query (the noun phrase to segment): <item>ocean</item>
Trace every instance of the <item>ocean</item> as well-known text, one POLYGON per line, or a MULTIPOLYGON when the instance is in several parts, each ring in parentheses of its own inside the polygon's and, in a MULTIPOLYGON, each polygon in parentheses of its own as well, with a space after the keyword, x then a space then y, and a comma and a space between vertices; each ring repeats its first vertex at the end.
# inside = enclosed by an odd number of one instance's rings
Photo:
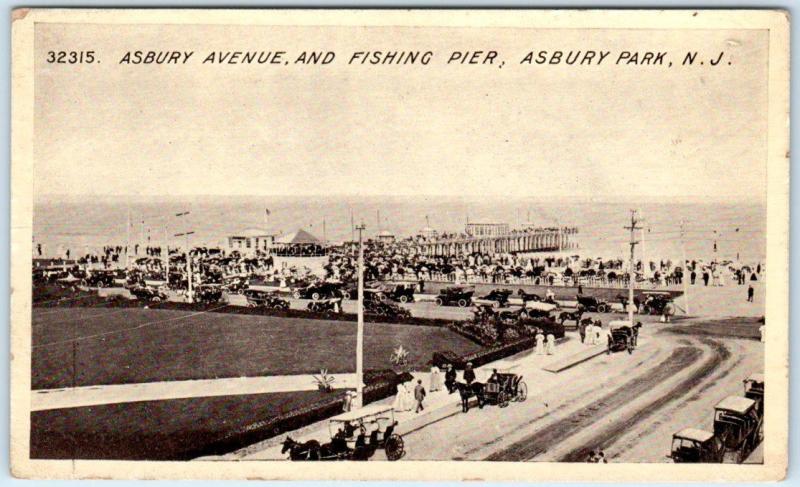
POLYGON ((339 242, 353 238, 352 222, 366 224, 365 238, 373 237, 381 230, 391 232, 400 238, 418 233, 427 225, 441 232, 462 232, 466 221, 504 222, 514 226, 529 223, 539 226, 575 226, 580 232, 575 236, 580 248, 572 253, 585 257, 628 258, 630 210, 636 208, 642 230, 637 231, 637 257, 649 260, 681 259, 682 247, 688 259, 737 259, 752 263, 765 261, 766 247, 766 206, 756 203, 693 202, 689 203, 553 201, 535 199, 469 198, 410 196, 273 196, 115 197, 39 196, 34 206, 33 231, 34 244, 42 244, 42 257, 63 256, 67 248, 73 256, 95 251, 105 245, 145 244, 162 245, 166 238, 171 246, 183 245, 185 240, 173 234, 193 231, 191 245, 220 246, 225 244, 226 237, 252 228, 267 229, 280 235, 302 229, 330 242, 339 242), (191 213, 180 218, 174 214, 186 211, 191 213), (681 239, 681 221, 685 232, 681 239))

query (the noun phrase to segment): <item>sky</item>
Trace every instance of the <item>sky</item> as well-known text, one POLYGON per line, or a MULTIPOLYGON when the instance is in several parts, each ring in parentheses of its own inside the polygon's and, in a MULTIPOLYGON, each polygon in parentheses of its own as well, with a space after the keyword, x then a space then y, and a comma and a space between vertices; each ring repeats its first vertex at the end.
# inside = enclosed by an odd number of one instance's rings
POLYGON ((764 201, 767 150, 767 37, 764 31, 709 31, 623 30, 507 29, 375 27, 162 26, 36 25, 34 180, 35 195, 418 195, 615 199, 646 197, 650 199, 695 198, 730 201, 764 201), (303 50, 335 51, 337 60, 328 66, 278 65, 203 65, 200 61, 213 51, 286 51, 291 61, 303 50), (428 66, 346 65, 352 51, 432 50, 434 59, 428 66), (529 51, 611 51, 603 66, 519 65, 529 51), (126 52, 148 49, 194 51, 190 64, 163 66, 118 64, 126 52), (48 50, 93 48, 100 63, 73 66, 46 63, 48 50), (614 64, 620 51, 666 51, 673 67, 614 64), (503 65, 446 65, 453 50, 496 50, 503 65), (688 51, 698 51, 704 66, 678 66, 688 51), (731 64, 707 65, 723 51, 731 64))

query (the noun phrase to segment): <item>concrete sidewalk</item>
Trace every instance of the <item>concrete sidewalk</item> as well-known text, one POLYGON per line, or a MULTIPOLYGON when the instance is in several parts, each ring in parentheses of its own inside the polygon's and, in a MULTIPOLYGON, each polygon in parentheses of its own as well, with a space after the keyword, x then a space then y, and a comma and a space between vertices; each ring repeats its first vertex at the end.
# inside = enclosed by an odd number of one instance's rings
MULTIPOLYGON (((119 403, 233 395, 273 393, 314 390, 318 388, 312 375, 290 375, 283 376, 247 377, 176 381, 114 385, 103 385, 61 389, 35 390, 31 391, 31 411, 37 411, 119 403)), ((333 388, 355 388, 355 374, 335 374, 333 388)))
MULTIPOLYGON (((495 368, 502 372, 514 373, 523 376, 523 380, 527 380, 530 395, 535 393, 532 389, 541 385, 543 373, 553 377, 559 375, 543 371, 544 367, 555 360, 587 350, 590 346, 582 344, 576 334, 569 334, 570 339, 557 345, 555 355, 537 355, 531 349, 513 356, 505 358, 476 369, 477 380, 484 383, 495 368)), ((313 439, 324 443, 330 440, 330 434, 328 430, 328 421, 324 420, 294 431, 271 438, 221 457, 205 457, 198 460, 285 460, 287 456, 281 453, 282 442, 288 436, 301 442, 313 439)), ((395 412, 395 418, 399 423, 396 431, 401 435, 406 435, 451 416, 463 414, 459 393, 450 394, 445 390, 428 392, 424 404, 425 410, 419 413, 413 411, 395 412)), ((429 372, 413 373, 415 382, 420 378, 427 391, 430 385, 429 372)), ((376 403, 391 405, 395 397, 390 397, 376 403)), ((471 407, 477 407, 474 397, 471 402, 471 407)), ((380 451, 375 459, 384 459, 380 451)), ((460 371, 458 381, 462 380, 460 371)))

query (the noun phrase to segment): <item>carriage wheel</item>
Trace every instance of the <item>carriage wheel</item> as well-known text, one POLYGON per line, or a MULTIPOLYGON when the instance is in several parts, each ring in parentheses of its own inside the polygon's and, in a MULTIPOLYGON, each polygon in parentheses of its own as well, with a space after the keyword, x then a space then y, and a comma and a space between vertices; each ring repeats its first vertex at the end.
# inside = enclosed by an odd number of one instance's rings
POLYGON ((499 407, 504 408, 508 406, 509 402, 508 396, 507 396, 505 392, 501 391, 498 395, 498 403, 499 407))
POLYGON ((396 434, 392 434, 386 441, 385 446, 385 453, 388 460, 393 461, 399 460, 404 454, 404 442, 402 437, 396 434))
POLYGON ((405 295, 401 295, 399 299, 400 302, 402 303, 406 303, 408 301, 408 297, 405 295))
POLYGON ((526 384, 523 380, 518 384, 517 399, 519 402, 523 402, 527 399, 528 389, 526 384))

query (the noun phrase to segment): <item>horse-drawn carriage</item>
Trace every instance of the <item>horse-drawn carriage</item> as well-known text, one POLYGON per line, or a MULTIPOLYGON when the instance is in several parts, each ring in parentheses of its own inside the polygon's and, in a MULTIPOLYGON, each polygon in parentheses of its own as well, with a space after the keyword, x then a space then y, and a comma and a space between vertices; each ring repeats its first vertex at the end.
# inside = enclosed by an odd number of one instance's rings
POLYGON ((763 414, 760 413, 758 403, 754 400, 746 397, 730 396, 722 400, 715 406, 714 427, 714 435, 720 440, 724 456, 731 454, 735 463, 742 463, 763 439, 763 414))
POLYGON ((398 423, 394 418, 394 408, 381 405, 372 405, 335 416, 329 420, 330 443, 321 444, 315 440, 300 443, 287 436, 283 443, 282 453, 289 452, 290 460, 319 460, 323 461, 340 460, 367 460, 373 456, 378 449, 383 449, 389 461, 399 460, 405 454, 403 437, 394 432, 398 423))
POLYGON ((252 289, 244 289, 244 295, 247 299, 248 307, 261 307, 269 309, 289 309, 289 302, 279 297, 273 292, 263 291, 252 289))
POLYGON ((627 321, 611 321, 609 324, 609 332, 607 347, 607 354, 614 352, 627 350, 630 355, 636 347, 638 340, 638 332, 642 325, 638 322, 634 325, 627 321))
POLYGON ((671 293, 663 291, 647 291, 642 293, 644 299, 639 310, 640 314, 660 315, 664 314, 665 308, 672 306, 673 298, 671 293))
POLYGON ((671 451, 669 457, 676 463, 722 463, 724 451, 718 439, 715 437, 714 433, 694 428, 686 428, 673 435, 671 451))
POLYGON ((484 390, 484 399, 486 403, 495 404, 501 407, 507 407, 510 402, 522 402, 526 400, 528 391, 526 383, 522 380, 522 376, 511 373, 504 373, 494 372, 486 383, 484 390))

